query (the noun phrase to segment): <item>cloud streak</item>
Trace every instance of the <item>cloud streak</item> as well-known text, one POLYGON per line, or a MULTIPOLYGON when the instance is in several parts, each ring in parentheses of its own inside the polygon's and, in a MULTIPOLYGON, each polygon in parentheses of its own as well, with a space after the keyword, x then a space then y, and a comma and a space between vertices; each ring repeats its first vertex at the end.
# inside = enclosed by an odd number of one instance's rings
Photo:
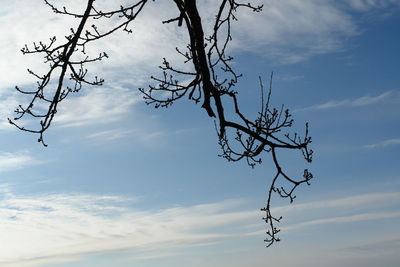
MULTIPOLYGON (((261 0, 254 3, 264 4, 264 11, 256 14, 244 8, 238 14, 239 22, 232 25, 234 35, 232 51, 253 51, 286 63, 293 63, 306 60, 312 56, 342 49, 344 40, 359 33, 357 25, 349 11, 354 8, 360 11, 387 8, 393 5, 391 0, 362 1, 340 2, 312 0, 300 2, 296 0, 281 1, 277 0, 261 0)), ((95 54, 104 51, 111 56, 106 61, 90 65, 89 73, 94 73, 106 78, 106 81, 120 83, 127 80, 137 86, 143 86, 151 75, 156 71, 164 56, 181 67, 184 59, 175 52, 175 47, 185 48, 187 41, 187 32, 174 24, 162 24, 161 20, 169 19, 176 16, 177 9, 167 1, 154 2, 150 1, 133 25, 134 31, 132 35, 121 32, 117 32, 103 41, 96 42, 96 46, 88 44, 87 52, 95 54)), ((14 87, 16 85, 30 84, 35 80, 26 73, 26 67, 42 72, 48 66, 42 63, 42 57, 22 56, 18 49, 34 41, 45 40, 56 34, 62 41, 71 27, 76 27, 78 21, 67 16, 57 16, 46 5, 38 6, 35 1, 18 1, 6 0, 2 2, 2 12, 0 16, 1 32, 3 39, 0 45, 0 56, 6 64, 1 64, 0 71, 3 75, 0 81, 0 88, 14 87)), ((210 33, 216 13, 218 1, 204 0, 199 6, 206 33, 210 33)), ((68 9, 79 12, 82 8, 81 1, 57 1, 58 6, 66 5, 68 9)), ((105 10, 117 9, 123 1, 100 1, 95 3, 105 10)), ((100 30, 106 30, 117 22, 116 20, 97 21, 100 30)))
POLYGON ((373 220, 382 219, 399 218, 400 216, 400 212, 378 212, 374 213, 365 213, 348 216, 341 216, 329 218, 320 219, 312 220, 301 223, 295 224, 287 227, 283 227, 282 230, 286 231, 299 229, 303 227, 308 227, 308 226, 328 224, 335 223, 349 223, 356 222, 373 220))
POLYGON ((388 99, 394 94, 390 91, 389 91, 373 97, 369 96, 364 96, 354 99, 347 99, 339 101, 334 100, 326 102, 326 103, 314 105, 309 107, 298 109, 295 111, 307 111, 324 110, 328 109, 341 108, 343 107, 347 108, 360 107, 369 105, 381 102, 388 99))
POLYGON ((100 124, 110 123, 111 122, 120 120, 125 115, 131 112, 132 106, 140 100, 139 96, 132 91, 126 88, 115 87, 111 88, 103 87, 98 88, 91 88, 85 95, 67 99, 62 103, 60 105, 60 114, 55 117, 55 122, 65 127, 74 127, 83 125, 100 124))
POLYGON ((365 145, 365 148, 371 149, 378 148, 386 147, 391 146, 400 145, 400 138, 396 138, 394 139, 390 139, 377 143, 373 144, 365 145))
POLYGON ((234 29, 238 40, 235 44, 235 49, 250 51, 259 51, 268 57, 275 59, 276 61, 288 64, 295 63, 306 60, 315 55, 327 53, 342 49, 344 45, 344 39, 358 34, 357 26, 347 11, 340 8, 337 2, 319 1, 312 0, 299 2, 295 0, 283 1, 276 0, 268 1, 261 1, 264 5, 264 10, 262 15, 256 16, 250 13, 242 12, 239 18, 240 22, 234 25, 234 29), (260 51, 260 47, 269 47, 260 51))
POLYGON ((0 152, 0 173, 3 172, 15 171, 16 170, 25 168, 29 166, 40 164, 44 163, 43 162, 34 158, 28 151, 19 151, 17 152, 0 152))
MULTIPOLYGON (((165 249, 172 250, 168 253, 176 254, 179 248, 216 243, 256 235, 262 235, 265 230, 253 230, 263 228, 263 224, 251 225, 261 217, 260 211, 242 209, 245 200, 230 200, 198 205, 176 207, 158 210, 145 210, 137 209, 137 199, 118 196, 109 196, 82 194, 66 194, 31 196, 15 196, 9 188, 0 202, 0 217, 2 242, 9 244, 0 251, 0 265, 13 264, 26 262, 28 266, 36 266, 36 261, 55 262, 59 259, 71 260, 96 252, 109 252, 130 249, 139 252, 145 252, 144 258, 162 257, 165 249)), ((287 226, 283 230, 292 230, 319 225, 335 223, 344 223, 400 217, 400 211, 373 212, 331 217, 327 216, 307 221, 309 212, 318 215, 318 207, 330 211, 341 209, 348 210, 349 202, 354 206, 363 206, 369 203, 377 203, 384 206, 388 202, 399 202, 400 192, 391 193, 369 194, 340 199, 302 204, 278 208, 274 212, 298 211, 302 214, 300 223, 287 226)))
POLYGON ((383 193, 375 193, 365 194, 348 197, 338 198, 340 199, 323 200, 291 205, 273 208, 273 212, 279 213, 283 213, 302 212, 308 210, 326 209, 343 208, 348 208, 368 205, 369 207, 373 207, 375 203, 375 205, 379 205, 391 203, 400 201, 400 192, 387 192, 383 193))
MULTIPOLYGON (((134 32, 131 36, 119 31, 103 41, 97 42, 95 47, 88 44, 87 53, 96 55, 103 51, 110 55, 109 59, 89 66, 89 76, 98 75, 106 79, 107 88, 95 89, 84 88, 80 97, 71 97, 60 105, 60 111, 54 119, 64 126, 77 126, 95 123, 107 123, 121 118, 137 100, 137 96, 123 89, 147 85, 150 75, 161 73, 157 67, 165 56, 177 67, 189 68, 175 51, 175 47, 184 48, 187 41, 187 35, 185 30, 172 24, 161 24, 161 20, 176 16, 176 8, 168 2, 150 2, 134 24, 134 32)), ((294 63, 306 60, 312 56, 342 49, 344 39, 357 34, 357 26, 351 15, 342 5, 324 1, 312 0, 299 4, 297 0, 281 1, 264 1, 258 1, 265 5, 264 12, 257 14, 243 8, 238 14, 239 22, 233 24, 234 37, 231 52, 252 51, 285 63, 294 63)), ((0 57, 3 63, 0 67, 2 75, 0 82, 0 116, 6 118, 19 103, 27 103, 11 93, 16 84, 27 89, 36 81, 25 72, 27 67, 42 74, 47 68, 41 56, 22 56, 19 49, 27 43, 40 40, 46 40, 56 34, 61 41, 71 28, 77 26, 77 21, 67 16, 58 16, 44 5, 38 9, 36 1, 15 1, 7 0, 2 3, 4 10, 0 15, 1 33, 4 41, 0 43, 0 57)), ((304 109, 316 110, 347 106, 361 106, 380 99, 366 97, 355 100, 334 101, 304 109)), ((209 34, 215 16, 217 1, 205 0, 198 6, 203 17, 204 27, 209 34)), ((392 5, 392 1, 360 1, 351 1, 350 8, 361 10, 380 9, 392 5)), ((80 1, 57 1, 58 6, 66 5, 70 10, 81 10, 82 6, 80 1)), ((101 1, 97 4, 108 10, 120 6, 114 1, 101 1)), ((105 30, 115 23, 115 19, 103 22, 97 21, 100 30, 105 30)), ((0 124, 0 129, 11 129, 5 118, 0 124)))
POLYGON ((392 7, 392 8, 400 5, 399 1, 395 0, 351 0, 349 1, 348 2, 349 6, 355 10, 362 12, 369 11, 373 9, 382 9, 392 7))
POLYGON ((13 115, 13 110, 19 105, 16 94, 3 92, 2 91, 0 87, 0 130, 2 131, 15 129, 16 128, 9 123, 7 118, 12 118, 14 114, 13 115))
POLYGON ((132 205, 132 200, 123 197, 88 195, 51 195, 35 197, 27 197, 15 196, 9 193, 7 197, 1 201, 0 210, 1 230, 2 242, 9 244, 0 251, 0 264, 7 264, 40 259, 47 259, 51 261, 59 257, 63 258, 74 257, 89 253, 102 252, 126 249, 135 249, 140 251, 144 249, 167 248, 198 245, 221 241, 232 237, 232 233, 228 234, 215 233, 211 228, 229 225, 248 220, 257 216, 257 212, 248 211, 232 212, 231 207, 237 207, 242 202, 233 201, 149 211, 143 211, 128 207, 132 205), (200 233, 201 229, 206 232, 200 233))

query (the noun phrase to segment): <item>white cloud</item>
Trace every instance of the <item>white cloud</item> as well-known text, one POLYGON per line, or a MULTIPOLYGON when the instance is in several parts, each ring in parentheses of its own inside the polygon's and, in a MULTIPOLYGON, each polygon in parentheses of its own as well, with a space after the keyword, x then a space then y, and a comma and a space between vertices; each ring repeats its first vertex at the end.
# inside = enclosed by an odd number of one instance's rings
POLYGON ((89 139, 93 139, 97 140, 98 139, 105 140, 109 141, 119 139, 125 137, 134 133, 136 131, 131 130, 119 129, 110 129, 112 130, 108 130, 96 132, 91 134, 86 137, 89 139))
MULTIPOLYGON (((162 58, 169 54, 172 59, 178 58, 175 47, 181 45, 185 35, 184 29, 162 24, 160 19, 171 17, 169 5, 163 2, 155 4, 150 0, 147 9, 133 26, 134 34, 129 35, 123 32, 119 32, 102 42, 97 42, 95 46, 88 45, 87 50, 89 54, 96 54, 101 51, 105 51, 110 55, 110 59, 86 66, 89 70, 89 75, 98 75, 106 79, 106 85, 102 88, 84 87, 80 93, 70 97, 60 104, 58 113, 54 121, 64 126, 77 126, 91 124, 102 124, 118 120, 125 114, 132 111, 130 107, 141 98, 135 90, 147 82, 151 74, 159 73, 158 65, 162 62, 162 58)), ((66 16, 57 16, 46 5, 40 5, 35 1, 25 1, 3 1, 4 13, 0 15, 0 31, 3 40, 0 44, 0 55, 2 59, 0 67, 1 76, 0 81, 0 115, 3 119, 0 123, 0 129, 12 129, 7 121, 7 117, 12 117, 12 111, 20 104, 25 104, 29 102, 17 98, 13 88, 16 85, 28 90, 35 80, 27 74, 26 68, 30 68, 40 73, 46 70, 42 57, 28 55, 22 56, 19 50, 27 43, 40 40, 46 40, 56 34, 59 40, 63 40, 70 27, 76 25, 77 21, 66 16)), ((57 1, 60 6, 64 4, 73 10, 82 7, 81 1, 57 1)), ((120 8, 116 1, 95 1, 106 8, 120 8)), ((99 29, 104 30, 115 24, 115 20, 107 20, 99 23, 99 29)))
POLYGON ((39 160, 34 158, 28 151, 20 151, 18 152, 13 152, 15 153, 7 152, 0 152, 0 173, 3 172, 16 170, 24 168, 28 166, 34 165, 43 163, 39 160))
POLYGON ((386 192, 384 193, 374 193, 358 195, 336 199, 328 200, 324 200, 309 202, 302 204, 295 204, 287 206, 279 207, 276 208, 272 211, 279 213, 284 213, 301 212, 305 210, 327 209, 338 208, 347 208, 361 206, 367 206, 371 207, 375 204, 377 205, 391 203, 395 201, 400 201, 400 192, 386 192))
POLYGON ((0 252, 0 264, 7 264, 44 259, 51 261, 55 259, 80 256, 89 253, 111 251, 132 248, 139 250, 153 250, 165 248, 199 245, 211 242, 220 242, 237 234, 234 233, 224 234, 216 233, 213 227, 224 226, 257 218, 257 212, 250 211, 236 212, 229 211, 232 206, 237 208, 243 202, 231 201, 208 204, 149 211, 143 211, 130 208, 132 200, 122 197, 87 195, 53 195, 30 197, 9 195, 0 202, 0 214, 2 242, 7 244, 0 252))
POLYGON ((371 149, 375 148, 391 146, 396 145, 400 145, 400 138, 396 138, 398 139, 390 139, 383 141, 379 143, 366 145, 365 147, 371 149))
POLYGON ((250 51, 256 51, 284 63, 294 63, 306 60, 314 55, 332 52, 343 48, 343 40, 358 33, 357 27, 352 18, 346 11, 341 9, 332 1, 321 1, 317 0, 301 1, 294 0, 284 1, 275 0, 269 1, 261 1, 264 5, 264 11, 260 16, 250 12, 241 12, 239 18, 239 22, 234 25, 236 40, 235 48, 250 51))
MULTIPOLYGON (((126 115, 133 112, 133 107, 135 103, 141 101, 141 97, 138 93, 129 88, 124 88, 116 85, 113 87, 93 87, 83 91, 83 93, 72 95, 60 103, 58 108, 59 112, 55 117, 54 122, 61 126, 69 127, 98 124, 106 124, 112 122, 121 120, 126 115)), ((16 115, 11 112, 21 103, 22 99, 14 93, 10 94, 5 93, 2 97, 0 90, 0 99, 1 103, 0 108, 0 130, 11 130, 16 128, 8 122, 7 118, 12 118, 16 115)), ((26 117, 24 121, 17 121, 22 125, 33 125, 34 119, 26 117)), ((42 103, 36 105, 38 110, 43 110, 48 108, 42 103)), ((31 127, 35 128, 36 125, 31 127)))
MULTIPOLYGON (((245 204, 244 200, 233 200, 190 206, 180 206, 159 210, 143 210, 135 208, 137 199, 120 196, 110 196, 79 194, 67 194, 32 196, 22 196, 14 195, 8 186, 0 202, 0 217, 2 242, 6 244, 0 251, 0 264, 28 264, 25 266, 38 266, 38 261, 44 263, 78 259, 90 253, 107 252, 130 249, 139 253, 137 258, 153 258, 170 256, 179 253, 179 248, 216 243, 254 235, 262 235, 265 230, 253 232, 255 228, 259 229, 264 228, 263 223, 252 225, 255 221, 259 221, 262 214, 256 210, 245 210, 241 207, 245 204)), ((369 205, 371 203, 378 203, 378 208, 383 207, 389 202, 396 203, 400 198, 400 192, 392 192, 354 196, 347 198, 316 202, 277 208, 274 212, 299 211, 301 222, 286 226, 282 230, 294 230, 309 226, 336 223, 344 223, 400 217, 399 210, 349 214, 349 207, 369 205), (310 214, 319 215, 317 207, 326 209, 329 215, 324 217, 310 220, 310 214), (338 210, 349 215, 339 216, 338 210)))
MULTIPOLYGON (((167 133, 162 131, 152 131, 149 129, 144 130, 142 129, 138 130, 132 129, 131 130, 127 129, 118 129, 114 129, 96 132, 91 134, 86 137, 94 141, 111 141, 129 136, 142 143, 154 143, 158 139, 168 134, 167 133)), ((173 134, 175 133, 168 133, 173 134)))
POLYGON ((0 32, 2 36, 2 41, 0 44, 0 56, 2 59, 0 66, 0 71, 3 75, 0 79, 0 89, 12 88, 16 85, 27 84, 36 81, 27 73, 26 69, 30 68, 35 70, 42 71, 48 66, 43 63, 43 56, 23 56, 20 50, 25 44, 29 44, 34 41, 47 40, 54 35, 54 33, 59 32, 60 36, 64 36, 68 31, 70 27, 58 27, 60 21, 64 25, 70 25, 71 19, 64 17, 57 17, 49 9, 42 6, 42 1, 39 6, 37 1, 26 0, 22 1, 13 1, 7 0, 2 2, 2 13, 0 13, 0 32), (50 19, 53 23, 48 23, 50 19))
POLYGON ((347 3, 354 9, 360 11, 368 11, 372 9, 379 9, 391 7, 398 6, 400 5, 400 2, 397 0, 351 0, 347 3))
POLYGON ((15 93, 2 92, 1 87, 0 90, 0 130, 11 130, 16 128, 8 122, 8 118, 13 118, 14 115, 13 112, 17 107, 19 103, 18 98, 15 93))
MULTIPOLYGON (((131 26, 135 34, 130 34, 120 31, 94 45, 88 44, 87 51, 89 55, 96 55, 104 50, 111 57, 95 64, 88 64, 89 73, 104 77, 109 81, 120 83, 126 81, 137 86, 143 85, 144 79, 148 80, 149 76, 158 70, 158 65, 162 62, 162 58, 167 56, 174 59, 180 58, 175 51, 175 46, 183 46, 182 41, 187 39, 185 29, 169 25, 163 25, 160 21, 176 15, 175 8, 169 3, 161 2, 154 3, 150 1, 136 21, 131 26)), ((30 0, 18 1, 5 0, 2 4, 6 11, 0 15, 0 30, 3 40, 0 45, 0 55, 2 59, 0 70, 3 74, 0 81, 0 88, 12 87, 31 83, 35 80, 26 73, 28 67, 41 73, 47 69, 47 64, 43 64, 42 56, 27 55, 23 56, 20 51, 25 44, 29 45, 35 41, 45 41, 56 34, 58 42, 63 42, 71 27, 75 28, 78 21, 68 16, 55 15, 45 4, 30 0)), ((95 21, 100 31, 106 31, 118 22, 114 19, 109 20, 99 20, 95 21)), ((77 10, 82 9, 82 2, 77 1, 57 1, 57 5, 61 6, 65 5, 70 10, 77 10)), ((115 1, 96 1, 96 5, 101 6, 105 9, 118 9, 120 4, 115 1)))
POLYGON ((99 88, 91 88, 87 90, 85 95, 76 97, 71 97, 60 104, 60 112, 55 118, 55 122, 68 127, 95 124, 102 124, 120 120, 125 115, 131 111, 132 105, 139 101, 139 96, 130 90, 131 89, 114 87, 114 88, 101 87, 99 88))
POLYGON ((364 96, 354 99, 347 99, 339 101, 334 100, 326 102, 326 103, 314 105, 312 106, 294 110, 297 111, 305 111, 322 110, 335 108, 346 107, 359 107, 377 103, 386 100, 390 99, 393 95, 394 94, 390 91, 389 91, 373 97, 368 96, 364 96))
MULTIPOLYGON (((264 12, 255 13, 243 8, 239 13, 239 22, 233 24, 234 36, 233 50, 247 50, 273 57, 285 62, 297 62, 318 54, 331 52, 342 48, 344 39, 357 33, 357 26, 349 12, 341 5, 331 1, 309 0, 300 2, 296 0, 281 1, 277 0, 253 1, 264 4, 264 12)), ((101 51, 108 52, 110 58, 98 63, 88 65, 89 71, 114 82, 128 81, 138 86, 146 84, 150 75, 158 73, 157 68, 163 57, 167 57, 177 64, 182 66, 182 59, 175 51, 176 46, 184 48, 188 39, 185 27, 176 27, 176 24, 162 24, 161 21, 178 15, 175 6, 167 1, 150 1, 136 21, 132 24, 133 34, 127 34, 121 31, 93 45, 88 45, 88 52, 96 55, 101 51)), ((22 85, 33 81, 25 71, 29 67, 40 72, 47 69, 40 56, 22 56, 19 50, 27 43, 40 40, 46 40, 56 34, 62 41, 71 27, 76 27, 77 20, 64 16, 55 15, 46 5, 39 5, 36 1, 30 0, 18 1, 6 0, 1 2, 3 12, 0 16, 0 30, 3 40, 0 45, 0 57, 2 58, 0 88, 12 87, 17 84, 22 85)), ((211 28, 216 11, 218 1, 204 0, 199 5, 206 31, 211 28)), ((349 4, 355 8, 377 8, 388 5, 391 1, 354 0, 349 4)), ((81 1, 56 1, 58 6, 66 5, 70 10, 81 10, 83 6, 81 1)), ((96 1, 96 4, 107 10, 119 7, 120 1, 96 1)), ((116 19, 96 21, 100 30, 105 30, 116 23, 116 19)))
POLYGON ((155 144, 162 144, 159 142, 168 142, 166 137, 169 137, 184 134, 189 131, 193 131, 193 129, 180 129, 171 131, 167 131, 159 130, 146 122, 140 121, 141 126, 140 129, 136 128, 118 128, 107 130, 103 130, 97 131, 86 136, 87 139, 92 141, 96 143, 100 143, 112 141, 119 139, 128 137, 131 140, 143 144, 151 146, 155 144))
MULTIPOLYGON (((160 21, 176 16, 176 8, 168 1, 150 1, 136 21, 132 24, 133 34, 127 34, 122 31, 92 45, 88 43, 87 52, 95 55, 104 50, 111 57, 95 64, 88 64, 89 75, 97 75, 106 79, 107 89, 95 89, 86 87, 81 91, 84 95, 61 105, 60 111, 55 119, 65 126, 76 126, 84 124, 108 122, 120 118, 134 101, 135 97, 131 98, 132 102, 123 98, 129 94, 121 88, 133 88, 146 85, 149 81, 149 75, 161 73, 157 67, 165 56, 178 66, 183 66, 182 59, 175 51, 176 46, 184 48, 187 42, 187 34, 184 27, 176 27, 176 24, 162 24, 160 21)), ((259 14, 243 9, 239 13, 239 22, 233 25, 234 35, 232 51, 248 50, 274 58, 281 62, 291 63, 305 60, 316 54, 327 53, 343 48, 343 39, 358 33, 357 26, 349 12, 343 6, 330 1, 310 0, 300 2, 296 0, 282 1, 276 0, 268 1, 264 0, 253 2, 265 4, 264 11, 259 14)), ((0 31, 2 38, 0 45, 0 56, 2 60, 0 66, 0 115, 3 119, 0 123, 0 129, 9 128, 6 119, 18 103, 26 103, 11 93, 15 84, 27 88, 33 85, 34 79, 27 74, 26 69, 28 67, 42 74, 47 68, 41 56, 22 56, 18 49, 34 41, 45 40, 54 35, 58 35, 58 40, 62 41, 71 27, 76 27, 78 21, 68 16, 60 16, 55 14, 46 6, 31 0, 18 1, 4 0, 2 4, 2 12, 0 16, 0 31)), ((206 31, 211 28, 218 1, 203 1, 199 5, 206 31)), ((352 1, 351 6, 360 9, 364 7, 377 8, 389 5, 390 1, 352 1)), ((57 1, 57 5, 61 6, 65 4, 71 10, 82 10, 81 1, 75 1, 57 1)), ((95 1, 105 9, 118 8, 122 1, 104 1, 95 1)), ((116 23, 115 19, 96 22, 101 30, 105 30, 116 23)), ((320 109, 358 103, 350 103, 346 102, 331 102, 314 108, 320 109)), ((187 63, 184 68, 192 68, 187 63)), ((368 97, 359 101, 368 101, 368 97)))
POLYGON ((326 224, 337 223, 348 223, 364 221, 381 219, 385 219, 396 218, 400 217, 400 212, 395 211, 397 212, 383 212, 369 213, 365 213, 348 216, 341 216, 321 219, 311 220, 286 227, 282 227, 283 232, 284 231, 295 230, 300 228, 309 226, 326 224))
MULTIPOLYGON (((281 227, 277 225, 284 232, 296 230, 307 227, 318 225, 360 222, 374 220, 396 218, 400 217, 400 210, 381 211, 385 208, 397 207, 400 202, 400 192, 381 192, 379 193, 372 193, 334 199, 316 201, 277 207, 272 209, 272 213, 276 216, 282 216, 286 218, 285 225, 281 227), (299 222, 292 223, 291 219, 299 220, 299 222), (367 210, 372 212, 362 212, 362 210, 367 210), (341 213, 348 214, 340 216, 341 213)), ((248 234, 251 235, 262 235, 266 230, 258 230, 248 234)), ((257 225, 249 225, 254 227, 257 225)))

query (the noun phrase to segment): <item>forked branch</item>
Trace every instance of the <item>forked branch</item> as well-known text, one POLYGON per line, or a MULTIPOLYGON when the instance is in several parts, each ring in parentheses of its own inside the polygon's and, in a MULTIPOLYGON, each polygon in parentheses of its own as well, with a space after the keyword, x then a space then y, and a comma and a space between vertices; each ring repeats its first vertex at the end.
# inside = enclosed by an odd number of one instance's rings
MULTIPOLYGON (((271 214, 271 203, 274 193, 292 202, 295 198, 295 189, 302 184, 309 184, 312 175, 306 168, 300 178, 289 177, 278 161, 278 150, 286 150, 301 151, 306 162, 311 163, 313 151, 309 147, 311 140, 306 123, 304 136, 287 132, 294 124, 289 110, 282 105, 279 109, 271 107, 272 73, 270 79, 269 89, 266 93, 260 77, 261 99, 261 106, 254 119, 242 113, 236 88, 241 75, 232 68, 233 57, 227 54, 227 49, 232 39, 232 27, 237 18, 236 12, 241 7, 257 13, 264 7, 232 0, 221 0, 216 13, 212 32, 208 35, 204 32, 200 13, 197 8, 196 0, 171 0, 171 5, 176 8, 176 16, 161 22, 165 24, 177 23, 177 27, 185 27, 189 38, 186 50, 175 49, 177 53, 182 56, 183 62, 190 65, 190 71, 180 69, 164 58, 160 67, 162 72, 161 76, 150 76, 153 83, 147 88, 140 88, 147 103, 159 107, 168 107, 178 100, 186 97, 196 103, 200 103, 208 116, 214 118, 221 152, 220 156, 232 162, 245 160, 251 168, 261 163, 266 154, 270 153, 275 172, 267 192, 267 202, 262 210, 266 214, 264 219, 268 226, 266 242, 268 247, 278 240, 279 230, 274 225, 282 219, 271 214), (286 187, 277 185, 281 180, 290 185, 286 187), (234 111, 227 114, 226 110, 234 111)), ((57 44, 56 36, 51 38, 49 43, 34 43, 32 48, 25 46, 22 50, 23 54, 42 53, 50 69, 43 76, 29 69, 29 73, 38 79, 37 88, 28 91, 17 87, 18 92, 33 96, 26 107, 20 106, 15 110, 17 116, 9 121, 21 130, 39 134, 39 141, 45 145, 43 135, 50 125, 57 111, 58 106, 69 94, 80 91, 83 84, 98 86, 103 84, 104 80, 100 78, 88 79, 86 65, 109 57, 104 51, 94 58, 86 56, 86 44, 105 38, 119 30, 132 33, 129 27, 143 11, 148 0, 131 0, 130 4, 111 10, 100 10, 95 7, 95 0, 87 0, 85 11, 81 13, 70 12, 66 7, 60 8, 46 0, 46 4, 57 14, 75 17, 80 20, 79 25, 67 36, 62 44, 57 44), (16 122, 25 117, 39 119, 39 129, 32 129, 21 126, 16 122), (108 29, 100 29, 95 22, 101 20, 106 20, 112 18, 118 23, 108 29), (44 111, 38 107, 44 106, 48 107, 44 111)))

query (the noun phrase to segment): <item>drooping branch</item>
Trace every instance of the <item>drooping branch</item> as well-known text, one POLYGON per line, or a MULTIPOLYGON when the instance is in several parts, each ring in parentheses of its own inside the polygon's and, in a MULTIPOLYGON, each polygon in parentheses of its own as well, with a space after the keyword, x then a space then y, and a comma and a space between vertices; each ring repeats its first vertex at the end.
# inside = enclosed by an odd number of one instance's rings
MULTIPOLYGON (((230 161, 237 161, 245 159, 250 166, 254 167, 257 163, 261 163, 261 152, 272 153, 274 165, 277 171, 271 184, 268 192, 267 204, 262 210, 266 212, 265 221, 270 227, 266 241, 268 247, 280 239, 275 236, 279 231, 274 227, 274 222, 279 222, 280 219, 273 216, 270 209, 273 191, 277 193, 284 198, 295 199, 294 190, 302 183, 308 184, 313 175, 305 169, 303 179, 295 180, 289 177, 282 169, 277 159, 276 149, 284 149, 301 150, 306 161, 311 163, 312 157, 312 151, 308 147, 312 140, 308 135, 308 126, 307 124, 305 136, 302 140, 296 134, 292 139, 287 133, 281 137, 277 135, 283 130, 292 126, 293 121, 288 110, 271 109, 270 103, 272 76, 267 100, 264 100, 264 89, 261 82, 262 99, 261 110, 255 120, 249 119, 242 113, 238 103, 237 92, 233 90, 241 75, 236 73, 230 64, 233 58, 226 55, 226 49, 231 39, 231 22, 236 19, 234 14, 238 7, 246 7, 255 12, 259 12, 263 6, 256 7, 249 4, 241 4, 233 0, 223 0, 218 11, 213 31, 210 37, 205 38, 200 17, 195 0, 174 0, 185 22, 190 39, 189 50, 186 54, 186 59, 192 63, 196 73, 196 79, 182 88, 180 98, 187 93, 191 87, 200 90, 203 100, 202 106, 210 117, 217 117, 219 126, 217 130, 222 152, 221 156, 230 161), (236 117, 235 121, 228 120, 225 115, 225 107, 233 105, 236 117), (240 152, 233 149, 230 143, 232 141, 228 135, 228 129, 236 131, 234 141, 239 144, 240 152), (281 177, 294 186, 289 189, 277 188, 276 183, 281 177), (225 36, 219 44, 219 35, 223 35, 221 29, 225 29, 225 36), (216 73, 222 73, 229 77, 222 80, 216 73), (207 53, 205 41, 209 44, 207 53)), ((152 100, 147 103, 156 103, 156 105, 171 103, 178 98, 169 98, 161 101, 151 97, 155 89, 151 86, 145 94, 145 99, 152 100)), ((172 83, 166 81, 157 90, 163 90, 165 86, 172 83)), ((163 64, 175 72, 168 61, 163 64)), ((179 81, 175 81, 176 88, 179 81)), ((164 71, 164 77, 168 75, 164 71)), ((194 101, 199 102, 198 97, 194 101)), ((176 21, 173 19, 167 22, 176 21)))
MULTIPOLYGON (((236 13, 238 9, 244 8, 254 12, 260 12, 264 6, 256 6, 249 3, 241 3, 236 0, 221 0, 215 16, 212 32, 206 36, 196 0, 172 0, 171 5, 176 7, 176 16, 161 22, 166 24, 176 23, 177 27, 185 27, 189 38, 186 50, 175 49, 182 56, 184 63, 191 66, 189 71, 180 69, 164 58, 160 67, 162 72, 161 76, 150 76, 153 83, 147 88, 139 88, 147 104, 151 104, 157 107, 168 107, 178 100, 186 97, 196 103, 200 103, 207 115, 215 120, 218 142, 221 148, 221 157, 233 162, 245 160, 252 168, 261 163, 266 154, 270 154, 276 171, 267 191, 267 201, 263 210, 266 214, 264 219, 268 226, 266 242, 268 247, 278 240, 279 230, 274 225, 282 219, 271 214, 271 203, 274 193, 293 202, 295 189, 302 184, 309 184, 312 175, 306 168, 301 178, 291 178, 281 166, 278 157, 278 150, 301 151, 306 162, 311 163, 313 151, 309 147, 311 140, 306 123, 304 137, 286 132, 294 125, 290 112, 282 105, 279 109, 271 107, 271 98, 273 73, 271 73, 269 90, 267 94, 260 77, 261 105, 254 119, 242 112, 236 87, 241 76, 232 66, 233 57, 226 53, 232 38, 232 27, 237 18, 236 13), (279 181, 283 181, 290 186, 278 186, 279 181)), ((61 45, 56 45, 57 41, 54 36, 47 45, 40 42, 31 49, 26 46, 22 49, 23 54, 42 53, 49 66, 49 71, 44 75, 39 75, 29 69, 29 73, 38 79, 38 87, 31 91, 15 88, 21 93, 33 96, 27 107, 20 106, 15 111, 17 116, 10 122, 21 130, 39 134, 39 141, 45 145, 43 135, 50 125, 56 113, 59 103, 72 92, 78 92, 84 84, 98 86, 105 82, 96 76, 93 80, 87 80, 86 64, 96 62, 109 56, 103 52, 93 59, 86 56, 86 44, 100 40, 120 30, 130 33, 129 25, 136 20, 149 0, 132 0, 131 4, 109 11, 100 10, 94 6, 94 0, 87 0, 87 5, 83 14, 71 12, 65 7, 59 8, 45 0, 46 4, 57 14, 71 16, 80 20, 79 24, 61 45), (21 126, 16 122, 26 116, 40 119, 39 129, 31 129, 21 126), (107 29, 101 29, 93 22, 113 18, 117 23, 107 29), (47 106, 46 111, 34 110, 44 102, 47 106), (83 55, 83 59, 74 59, 75 54, 83 55), (72 87, 65 81, 68 74, 72 87), (90 20, 93 24, 88 26, 90 20)))

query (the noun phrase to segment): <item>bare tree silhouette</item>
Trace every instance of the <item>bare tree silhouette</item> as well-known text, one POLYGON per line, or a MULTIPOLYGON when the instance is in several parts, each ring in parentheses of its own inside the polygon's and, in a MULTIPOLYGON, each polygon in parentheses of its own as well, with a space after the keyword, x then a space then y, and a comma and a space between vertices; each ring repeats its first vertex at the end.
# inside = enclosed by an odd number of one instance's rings
MULTIPOLYGON (((266 212, 264 219, 268 226, 266 242, 268 247, 279 240, 277 234, 280 230, 274 224, 282 219, 271 214, 271 204, 273 193, 293 201, 295 188, 304 183, 309 184, 312 175, 306 168, 300 178, 289 177, 281 166, 278 157, 278 150, 299 150, 308 164, 312 161, 312 150, 308 148, 311 141, 306 123, 304 135, 290 134, 284 130, 292 127, 293 121, 287 108, 271 108, 272 72, 270 79, 269 90, 265 90, 260 77, 261 99, 261 107, 254 120, 242 113, 238 100, 238 93, 235 89, 241 75, 235 72, 231 64, 233 58, 225 53, 232 38, 231 24, 237 19, 235 15, 238 8, 245 8, 255 12, 260 12, 264 6, 240 3, 236 0, 221 0, 216 13, 212 34, 206 37, 204 33, 201 17, 198 11, 196 0, 171 0, 170 4, 176 7, 177 17, 161 22, 165 24, 172 23, 185 27, 190 41, 185 51, 176 50, 183 58, 185 62, 192 65, 192 71, 185 71, 174 67, 165 57, 161 65, 162 75, 150 77, 154 84, 139 89, 143 94, 147 104, 152 104, 156 107, 166 107, 185 96, 196 103, 201 102, 201 106, 214 121, 223 157, 230 161, 245 160, 249 166, 253 167, 261 162, 262 155, 270 152, 276 171, 268 188, 266 206, 260 210, 266 212), (287 187, 278 186, 278 180, 286 181, 287 187)), ((38 141, 45 145, 43 134, 50 126, 57 112, 58 106, 69 94, 80 91, 84 84, 100 87, 105 81, 97 76, 92 80, 88 80, 86 65, 109 57, 104 51, 94 58, 86 57, 86 45, 110 35, 119 30, 131 33, 130 26, 144 10, 148 0, 131 0, 130 4, 114 10, 99 10, 95 5, 95 0, 87 0, 85 11, 81 13, 70 12, 66 7, 58 7, 47 0, 43 0, 56 14, 72 16, 79 19, 79 25, 71 31, 62 44, 57 44, 56 37, 52 37, 48 43, 34 43, 32 48, 25 46, 21 51, 25 54, 39 53, 44 55, 45 60, 49 67, 47 73, 40 75, 29 69, 29 73, 38 79, 37 87, 30 91, 15 87, 18 92, 32 96, 30 102, 25 106, 20 105, 15 111, 16 117, 8 121, 21 130, 38 134, 38 141), (27 128, 19 124, 19 120, 24 117, 32 117, 40 122, 37 129, 27 128), (96 21, 111 19, 117 19, 117 25, 107 29, 101 29, 96 25, 96 21), (44 103, 46 108, 42 109, 44 103)))

